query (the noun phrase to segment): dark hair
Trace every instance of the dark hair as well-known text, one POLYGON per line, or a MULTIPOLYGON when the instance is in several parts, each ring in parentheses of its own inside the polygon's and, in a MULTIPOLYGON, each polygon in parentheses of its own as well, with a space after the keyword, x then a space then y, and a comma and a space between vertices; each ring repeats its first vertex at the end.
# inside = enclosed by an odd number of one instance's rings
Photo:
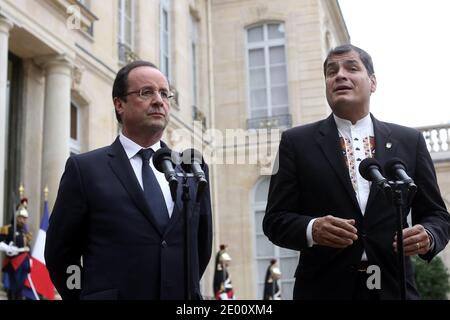
MULTIPOLYGON (((118 72, 114 81, 113 85, 112 94, 112 98, 119 98, 125 102, 126 102, 126 94, 128 90, 128 76, 131 71, 135 68, 145 66, 151 67, 159 70, 156 65, 152 63, 147 61, 138 60, 130 63, 121 68, 118 72)), ((119 123, 122 123, 120 116, 117 111, 115 111, 116 117, 119 123)))
POLYGON ((327 63, 329 59, 330 58, 335 55, 340 55, 348 52, 353 51, 357 52, 369 75, 370 76, 374 74, 374 69, 372 59, 370 55, 365 51, 362 49, 351 44, 345 44, 340 46, 336 47, 329 51, 329 52, 325 61, 324 60, 323 69, 325 75, 326 73, 326 69, 327 63))

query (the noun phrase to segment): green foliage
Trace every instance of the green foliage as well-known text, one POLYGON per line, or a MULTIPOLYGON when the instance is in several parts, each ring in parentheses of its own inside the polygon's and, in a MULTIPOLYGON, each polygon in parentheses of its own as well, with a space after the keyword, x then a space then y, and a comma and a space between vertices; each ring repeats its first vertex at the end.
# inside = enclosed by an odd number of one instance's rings
POLYGON ((419 291, 423 300, 445 300, 450 291, 449 273, 441 258, 440 257, 436 257, 429 263, 417 257, 412 258, 415 268, 415 280, 419 291))

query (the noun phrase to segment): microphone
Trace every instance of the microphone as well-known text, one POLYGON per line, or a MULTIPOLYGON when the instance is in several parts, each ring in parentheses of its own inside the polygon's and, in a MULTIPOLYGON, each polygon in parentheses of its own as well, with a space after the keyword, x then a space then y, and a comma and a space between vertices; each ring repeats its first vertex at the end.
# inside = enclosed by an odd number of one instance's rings
POLYGON ((387 191, 391 189, 390 185, 387 182, 386 178, 382 175, 381 170, 381 166, 377 160, 373 158, 366 158, 360 163, 359 168, 360 173, 363 178, 374 183, 379 187, 387 191))
POLYGON ((174 168, 174 164, 178 161, 178 155, 176 152, 172 152, 169 148, 164 147, 155 152, 153 156, 153 163, 155 168, 160 172, 164 173, 165 177, 169 184, 170 189, 173 201, 176 201, 176 193, 178 185, 178 182, 174 168), (176 158, 174 160, 172 156, 176 158))
POLYGON ((417 187, 413 181, 412 178, 410 178, 406 172, 407 170, 405 163, 400 159, 398 158, 392 158, 392 159, 388 161, 385 165, 385 171, 390 180, 399 180, 408 185, 408 190, 413 193, 417 192, 417 187))
POLYGON ((407 174, 406 171, 406 166, 404 162, 400 159, 398 158, 393 158, 387 162, 385 166, 385 170, 388 176, 391 180, 397 180, 397 179, 409 184, 414 182, 413 181, 407 174))
POLYGON ((199 201, 200 197, 208 183, 206 179, 206 176, 203 169, 204 167, 204 163, 202 155, 198 150, 191 148, 183 151, 181 155, 182 160, 181 161, 181 166, 185 172, 192 173, 196 179, 198 184, 197 189, 197 202, 199 201))

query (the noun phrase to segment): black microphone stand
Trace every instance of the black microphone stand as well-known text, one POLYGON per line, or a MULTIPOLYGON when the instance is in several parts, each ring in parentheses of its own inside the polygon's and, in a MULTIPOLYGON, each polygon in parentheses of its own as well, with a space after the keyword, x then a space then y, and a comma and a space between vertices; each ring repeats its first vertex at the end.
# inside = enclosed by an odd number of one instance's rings
MULTIPOLYGON (((183 215, 185 220, 184 227, 184 260, 186 264, 185 269, 185 292, 186 300, 192 300, 192 281, 191 262, 192 258, 191 251, 191 236, 190 219, 191 215, 190 208, 190 203, 191 199, 190 194, 190 188, 188 182, 188 178, 194 178, 197 180, 193 173, 189 173, 184 172, 182 173, 177 173, 177 177, 182 177, 182 191, 183 215)), ((197 202, 198 202, 203 191, 204 187, 202 184, 199 184, 197 190, 197 202)))
POLYGON ((184 249, 184 259, 186 263, 185 270, 185 275, 186 283, 185 287, 186 293, 186 300, 192 300, 191 282, 192 278, 191 273, 191 263, 190 240, 190 216, 189 205, 190 199, 188 179, 188 174, 184 172, 183 176, 182 195, 183 209, 183 213, 185 221, 184 226, 184 238, 185 242, 184 249))
POLYGON ((410 205, 415 194, 416 189, 412 188, 410 184, 406 183, 403 181, 388 181, 388 183, 391 188, 385 188, 383 189, 388 200, 391 203, 395 206, 397 215, 396 220, 397 257, 398 261, 399 272, 400 300, 406 300, 406 285, 405 262, 403 239, 403 216, 404 218, 403 209, 406 205, 410 205), (407 200, 405 203, 405 198, 407 200))

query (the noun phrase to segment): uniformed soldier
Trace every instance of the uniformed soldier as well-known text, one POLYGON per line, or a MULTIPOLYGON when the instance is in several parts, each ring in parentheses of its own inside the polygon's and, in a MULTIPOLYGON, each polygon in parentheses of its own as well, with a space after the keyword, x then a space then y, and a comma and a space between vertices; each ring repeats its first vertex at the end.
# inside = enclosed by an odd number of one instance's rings
POLYGON ((277 259, 272 259, 266 273, 264 289, 264 295, 263 300, 281 300, 281 291, 279 286, 278 281, 281 277, 281 273, 279 268, 277 264, 277 259))
POLYGON ((4 260, 2 269, 3 273, 3 281, 4 287, 7 291, 8 300, 23 300, 22 292, 26 278, 30 270, 29 252, 32 238, 32 234, 27 229, 27 221, 28 217, 27 202, 27 198, 22 198, 21 202, 17 208, 15 215, 15 222, 13 217, 13 220, 11 224, 1 227, 0 232, 0 251, 4 251, 6 255, 4 260))
POLYGON ((230 277, 228 271, 228 267, 231 261, 231 256, 226 252, 227 246, 222 244, 219 251, 216 255, 215 265, 215 269, 213 287, 214 293, 216 300, 235 300, 234 292, 230 277))

